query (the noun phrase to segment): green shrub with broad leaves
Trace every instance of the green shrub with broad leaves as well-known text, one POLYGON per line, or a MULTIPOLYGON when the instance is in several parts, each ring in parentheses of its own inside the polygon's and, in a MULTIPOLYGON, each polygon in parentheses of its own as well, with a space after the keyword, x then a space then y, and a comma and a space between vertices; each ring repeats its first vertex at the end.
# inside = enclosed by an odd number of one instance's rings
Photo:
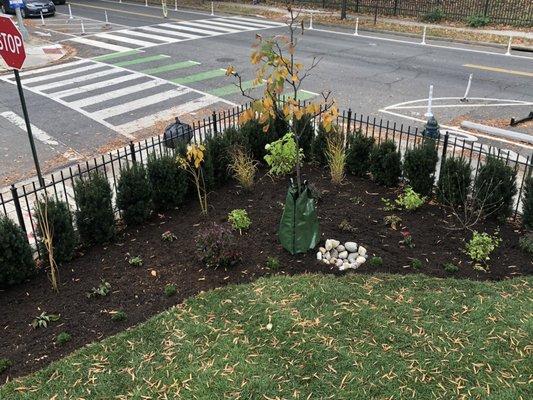
POLYGON ((104 175, 96 173, 86 178, 78 180, 74 187, 75 197, 78 209, 75 214, 75 219, 79 234, 82 242, 86 244, 103 243, 111 241, 116 235, 114 214, 112 206, 112 194, 110 185, 104 175))
POLYGON ((513 198, 517 191, 516 186, 516 172, 512 167, 508 166, 500 159, 490 156, 484 165, 480 167, 474 185, 473 195, 477 207, 482 210, 485 215, 499 220, 503 220, 510 216, 512 212, 513 198))
POLYGON ((363 135, 360 129, 358 132, 348 137, 348 146, 346 158, 346 167, 350 174, 360 177, 366 176, 370 169, 370 154, 373 148, 375 142, 374 138, 363 135))
POLYGON ((304 156, 302 150, 298 148, 296 141, 292 132, 289 132, 280 139, 271 143, 267 144, 265 148, 267 153, 264 158, 269 167, 269 173, 274 176, 286 175, 292 173, 298 162, 299 157, 300 161, 304 156))
POLYGON ((468 26, 475 28, 482 27, 488 25, 490 22, 490 17, 479 14, 475 14, 468 17, 466 21, 468 26))
POLYGON ((501 241, 497 234, 491 235, 485 232, 481 233, 474 231, 472 237, 466 246, 466 251, 469 256, 473 261, 478 262, 484 262, 490 259, 490 254, 500 245, 501 241))
POLYGON ((180 168, 177 163, 175 157, 168 155, 159 156, 151 155, 148 160, 147 167, 147 173, 152 191, 152 197, 154 209, 158 211, 165 211, 173 208, 182 205, 185 199, 189 185, 188 178, 185 171, 180 168))
POLYGON ((416 193, 409 185, 404 189, 404 193, 399 196, 395 201, 398 206, 406 210, 412 211, 415 210, 423 205, 427 197, 423 197, 416 193))
POLYGON ((152 209, 152 188, 148 179, 146 170, 143 165, 135 164, 121 170, 121 175, 118 181, 117 188, 117 208, 121 211, 124 222, 128 225, 138 225, 145 221, 150 216, 152 209))
POLYGON ((435 176, 435 170, 438 159, 437 148, 434 140, 430 139, 425 139, 423 144, 413 149, 407 150, 405 154, 403 166, 404 171, 404 175, 409 181, 409 183, 415 192, 423 196, 429 196, 431 193, 433 188, 435 176))
POLYGON ((472 179, 471 176, 471 169, 467 161, 462 158, 454 158, 450 157, 445 160, 439 180, 437 190, 437 197, 440 202, 446 205, 457 206, 465 205, 467 201, 472 179))
POLYGON ((247 211, 244 209, 233 209, 228 215, 228 221, 231 225, 233 229, 237 230, 240 232, 247 229, 251 226, 252 222, 248 215, 247 211))
POLYGON ((36 272, 36 268, 32 253, 32 250, 27 240, 26 233, 8 217, 0 216, 0 288, 4 288, 10 286, 20 283, 33 276, 36 272))
POLYGON ((397 185, 402 171, 401 157, 396 148, 396 144, 392 141, 385 141, 380 144, 374 146, 370 155, 370 171, 377 183, 390 187, 397 185))
POLYGON ((53 255, 56 263, 59 264, 71 260, 78 242, 77 235, 73 226, 73 219, 67 203, 48 197, 46 197, 39 200, 36 204, 37 211, 35 213, 37 222, 36 227, 36 236, 39 249, 44 259, 48 259, 48 252, 47 248, 44 244, 43 231, 42 227, 44 221, 42 220, 46 215, 52 234, 53 255))

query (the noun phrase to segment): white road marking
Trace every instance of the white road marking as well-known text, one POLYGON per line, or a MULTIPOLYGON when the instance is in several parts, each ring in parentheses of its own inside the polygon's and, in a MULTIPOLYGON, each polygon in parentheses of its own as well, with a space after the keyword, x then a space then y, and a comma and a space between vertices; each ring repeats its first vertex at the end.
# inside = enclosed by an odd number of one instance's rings
POLYGON ((94 83, 86 85, 79 86, 75 88, 65 90, 53 93, 54 97, 62 98, 83 93, 117 84, 131 80, 138 79, 141 77, 135 74, 128 74, 130 75, 125 75, 114 78, 104 80, 94 83))
POLYGON ((131 36, 143 37, 144 38, 156 40, 167 43, 173 43, 179 41, 174 38, 169 38, 161 35, 157 35, 149 34, 145 32, 141 32, 133 30, 129 30, 127 34, 131 36))
POLYGON ((130 47, 120 46, 108 43, 101 41, 89 39, 87 38, 77 37, 72 39, 67 39, 70 41, 74 41, 74 42, 90 46, 95 47, 106 49, 115 52, 122 52, 132 50, 130 47))
MULTIPOLYGON (((108 33, 100 33, 95 35, 95 37, 97 37, 125 43, 131 44, 142 47, 147 47, 152 46, 155 44, 152 42, 143 41, 122 36, 116 34, 108 33)), ((129 32, 125 31, 118 31, 117 33, 127 34, 129 32)))
POLYGON ((217 97, 209 95, 205 96, 172 108, 158 112, 154 114, 116 127, 118 131, 126 133, 131 133, 143 128, 153 125, 155 122, 163 120, 168 120, 174 117, 183 115, 209 106, 219 100, 217 97))
POLYGON ((51 79, 67 77, 74 74, 88 71, 96 69, 102 67, 94 64, 90 64, 84 66, 55 73, 51 74, 47 74, 36 77, 25 79, 25 84, 30 84, 42 81, 51 80, 51 79))
POLYGON ((238 16, 232 16, 231 19, 246 21, 251 22, 264 24, 269 25, 273 27, 285 27, 288 25, 287 24, 274 21, 272 21, 265 19, 256 19, 238 16))
POLYGON ((182 32, 173 31, 171 30, 159 29, 155 27, 148 26, 146 27, 137 28, 140 30, 157 33, 165 35, 176 36, 183 38, 190 39, 195 39, 202 38, 202 36, 194 35, 182 32))
POLYGON ((228 27, 227 24, 221 24, 223 23, 218 24, 214 21, 210 20, 196 20, 194 21, 181 21, 176 25, 186 25, 196 27, 211 29, 217 31, 227 32, 230 33, 239 32, 239 29, 231 28, 228 27), (222 26, 216 26, 220 24, 222 26))
POLYGON ((47 67, 46 67, 24 71, 26 70, 24 70, 20 72, 20 76, 23 77, 50 71, 56 71, 65 69, 74 66, 87 63, 88 60, 84 59, 78 61, 70 62, 63 64, 58 64, 47 67))
POLYGON ((100 118, 104 120, 118 115, 125 114, 132 111, 176 97, 183 95, 190 92, 189 88, 181 87, 182 88, 177 88, 135 100, 102 110, 94 112, 100 118))
MULTIPOLYGON (((47 145, 52 146, 57 146, 59 143, 51 137, 48 134, 32 124, 31 124, 32 135, 35 139, 47 145)), ((27 133, 25 121, 23 118, 11 111, 7 111, 0 114, 0 115, 19 128, 23 131, 27 133)))
POLYGON ((160 85, 157 81, 148 81, 136 85, 128 86, 124 88, 118 89, 101 94, 81 99, 76 101, 72 101, 70 104, 76 107, 85 107, 117 98, 127 95, 143 91, 144 90, 156 87, 160 85))
POLYGON ((210 22, 206 23, 206 24, 211 27, 216 29, 220 26, 221 27, 226 27, 232 30, 245 30, 243 31, 250 30, 257 30, 258 28, 256 27, 241 25, 236 22, 226 22, 226 23, 217 19, 218 20, 207 20, 210 22))
POLYGON ((100 71, 95 73, 73 78, 62 80, 57 81, 42 85, 30 87, 36 90, 41 91, 58 88, 87 80, 99 78, 118 72, 112 69, 108 69, 110 70, 106 70, 100 71))
POLYGON ((191 26, 186 26, 179 24, 165 23, 158 26, 160 26, 165 27, 176 30, 183 30, 213 36, 221 35, 225 33, 223 32, 216 32, 208 30, 190 27, 191 26))
POLYGON ((258 29, 270 28, 272 26, 264 25, 264 24, 241 21, 236 21, 231 19, 221 18, 217 18, 216 21, 221 22, 228 23, 232 25, 230 26, 242 26, 247 28, 258 29))

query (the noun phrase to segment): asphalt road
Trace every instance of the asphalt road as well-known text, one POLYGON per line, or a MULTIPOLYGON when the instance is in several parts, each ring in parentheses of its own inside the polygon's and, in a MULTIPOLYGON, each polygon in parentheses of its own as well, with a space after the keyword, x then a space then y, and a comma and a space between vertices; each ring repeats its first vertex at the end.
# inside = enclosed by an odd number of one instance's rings
MULTIPOLYGON (((73 48, 77 56, 47 70, 22 73, 32 124, 42 132, 37 147, 41 160, 47 168, 71 162, 123 144, 132 139, 156 133, 177 113, 194 120, 215 109, 222 109, 245 101, 233 85, 233 79, 224 76, 223 70, 230 64, 243 73, 246 82, 251 82, 254 72, 248 61, 255 35, 278 35, 287 31, 281 23, 257 18, 170 10, 168 19, 164 19, 157 8, 101 0, 89 1, 78 0, 71 3, 74 20, 69 20, 67 6, 58 6, 58 15, 45 21, 44 27, 39 20, 30 21, 34 33, 73 48), (85 35, 81 34, 80 17, 84 22, 85 35), (111 25, 105 27, 105 10, 111 25)), ((455 127, 463 120, 503 120, 527 115, 533 108, 533 58, 531 54, 514 52, 508 57, 502 49, 436 41, 421 46, 420 39, 361 32, 357 37, 352 31, 317 26, 300 36, 297 54, 303 63, 309 65, 314 57, 321 58, 320 63, 303 85, 303 98, 310 99, 325 91, 330 91, 342 109, 351 108, 353 112, 406 125, 420 126, 425 116, 429 85, 434 87, 434 113, 441 125, 455 127), (464 96, 470 73, 473 77, 468 103, 458 101, 464 96)), ((0 176, 7 178, 19 177, 33 169, 26 133, 17 126, 16 116, 22 116, 17 94, 9 73, 0 77, 0 176)), ((531 147, 497 143, 527 156, 531 154, 531 147)), ((251 95, 260 96, 261 88, 251 89, 251 95)))

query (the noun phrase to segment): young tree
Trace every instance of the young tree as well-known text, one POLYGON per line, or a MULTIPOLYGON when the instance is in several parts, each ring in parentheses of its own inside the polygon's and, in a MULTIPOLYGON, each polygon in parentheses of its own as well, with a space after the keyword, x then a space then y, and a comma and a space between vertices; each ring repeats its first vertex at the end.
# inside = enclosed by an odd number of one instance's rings
MULTIPOLYGON (((306 124, 298 122, 305 118, 320 119, 323 126, 328 132, 332 129, 333 123, 338 115, 338 110, 334 101, 330 97, 330 92, 324 92, 320 101, 311 102, 300 104, 298 97, 302 84, 321 60, 314 57, 310 66, 306 67, 295 59, 296 48, 298 43, 297 32, 300 26, 303 35, 303 24, 298 23, 299 15, 289 4, 288 35, 281 35, 270 38, 264 38, 260 35, 256 35, 256 39, 250 59, 252 64, 257 66, 254 82, 256 86, 265 84, 263 97, 259 99, 252 97, 249 90, 244 89, 241 74, 232 66, 227 66, 226 75, 235 77, 237 85, 243 96, 251 100, 251 107, 240 116, 240 123, 245 123, 256 118, 264 126, 262 131, 267 132, 270 124, 277 120, 283 120, 287 122, 291 129, 297 144, 305 133, 306 124), (281 97, 287 88, 290 94, 281 102, 281 97)), ((300 174, 301 160, 296 166, 297 187, 300 194, 302 190, 302 183, 300 174)))

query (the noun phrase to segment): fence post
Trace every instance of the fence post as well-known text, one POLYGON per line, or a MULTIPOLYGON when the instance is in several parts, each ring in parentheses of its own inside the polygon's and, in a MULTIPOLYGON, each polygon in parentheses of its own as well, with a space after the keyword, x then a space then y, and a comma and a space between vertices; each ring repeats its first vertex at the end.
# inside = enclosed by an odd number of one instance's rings
POLYGON ((134 163, 136 163, 136 159, 135 148, 133 141, 130 141, 129 148, 130 146, 130 151, 133 164, 134 163))
POLYGON ((347 127, 347 135, 350 134, 351 124, 352 111, 350 107, 348 110, 347 116, 348 120, 347 127))
POLYGON ((446 159, 448 143, 449 139, 449 134, 447 130, 444 138, 443 146, 441 156, 441 163, 439 171, 439 180, 442 175, 444 164, 446 159))
POLYGON ((20 227, 22 228, 25 233, 27 233, 20 203, 18 195, 17 190, 14 184, 12 184, 11 187, 11 192, 16 211, 17 216, 20 227))
POLYGON ((398 0, 395 0, 394 3, 394 8, 393 13, 395 17, 397 15, 398 1, 398 0))
POLYGON ((218 134, 217 117, 216 113, 214 110, 212 113, 213 132, 215 135, 218 134))
POLYGON ((485 17, 487 17, 488 13, 489 5, 490 0, 485 0, 485 3, 483 15, 485 17))

